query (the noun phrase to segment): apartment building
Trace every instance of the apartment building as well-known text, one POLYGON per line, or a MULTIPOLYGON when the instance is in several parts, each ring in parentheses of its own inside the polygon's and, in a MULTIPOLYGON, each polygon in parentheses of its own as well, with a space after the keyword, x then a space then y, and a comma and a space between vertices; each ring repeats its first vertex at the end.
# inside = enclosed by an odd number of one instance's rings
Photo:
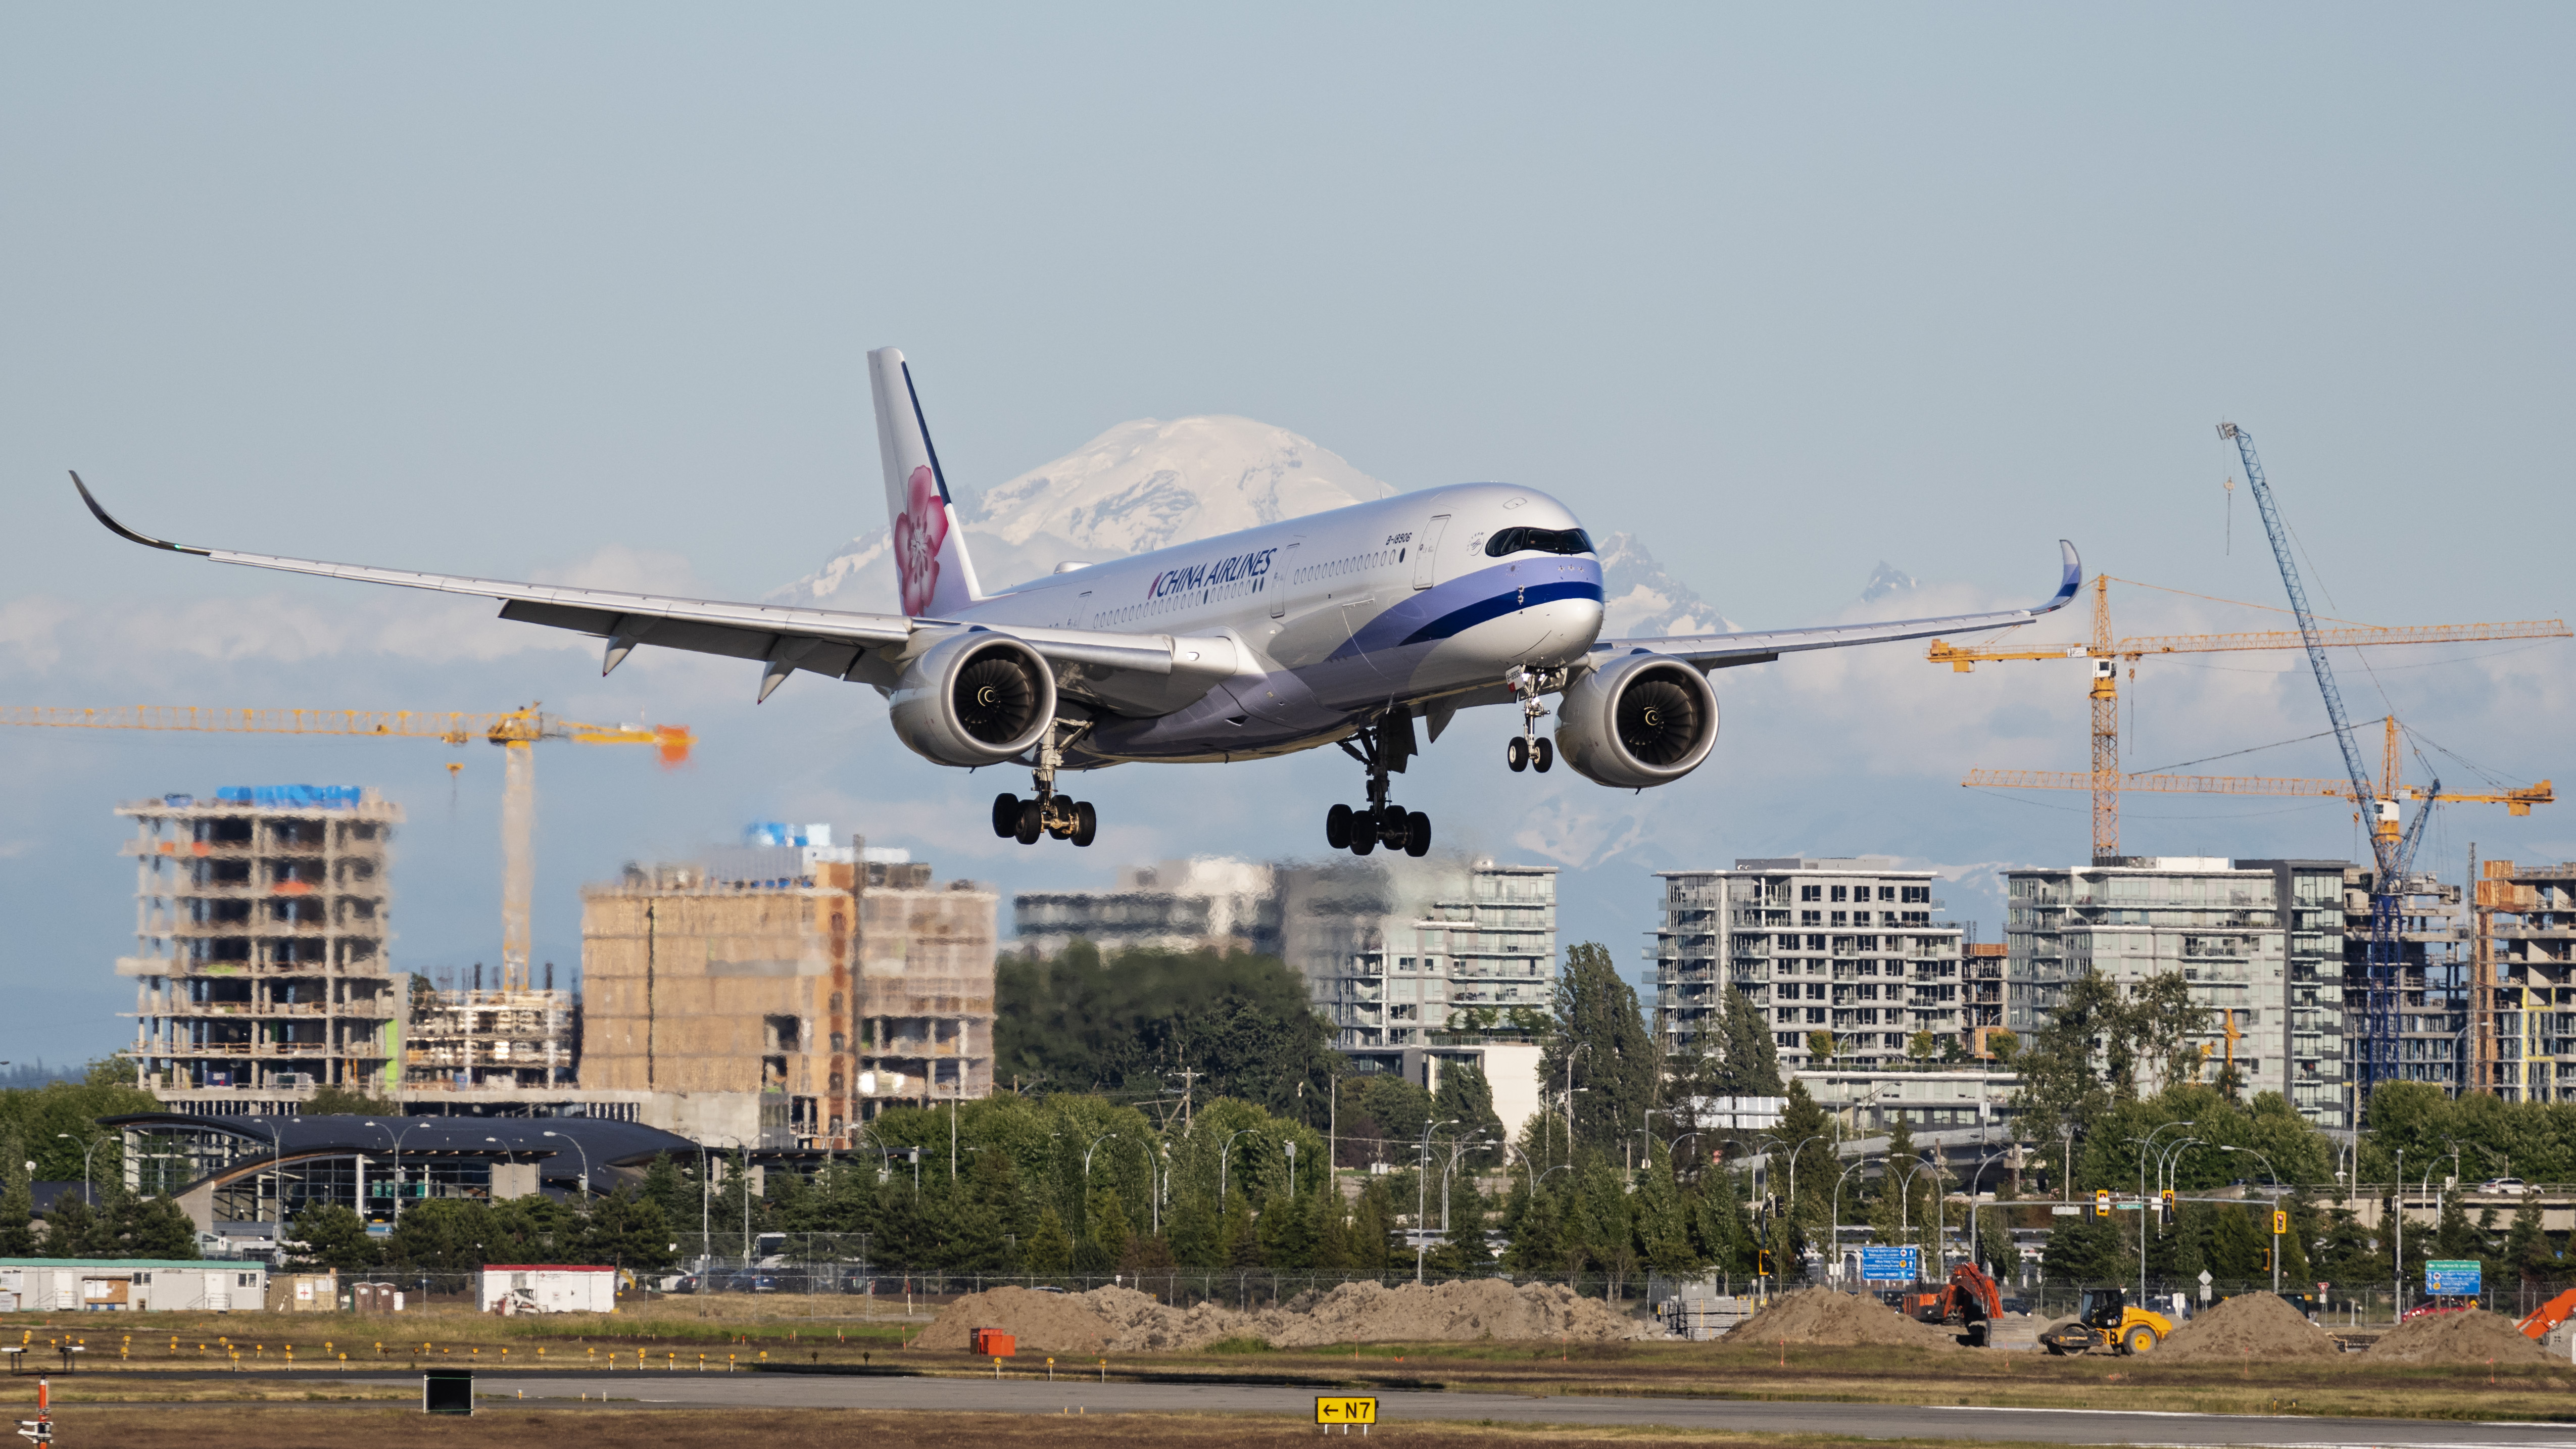
POLYGON ((1646 953, 1656 970, 1656 1029, 1670 1052, 1684 1052, 1721 1022, 1729 986, 1743 990, 1772 1032, 1784 1072, 1828 1066, 1813 1050, 1813 1032, 1833 1037, 1832 1064, 1861 1069, 1904 1064, 1925 1032, 1942 1055, 1959 1045, 1975 1004, 1962 973, 1964 927, 1933 918, 1946 904, 1934 898, 1934 874, 1896 869, 1889 858, 1739 858, 1731 870, 1663 871, 1662 923, 1646 953))

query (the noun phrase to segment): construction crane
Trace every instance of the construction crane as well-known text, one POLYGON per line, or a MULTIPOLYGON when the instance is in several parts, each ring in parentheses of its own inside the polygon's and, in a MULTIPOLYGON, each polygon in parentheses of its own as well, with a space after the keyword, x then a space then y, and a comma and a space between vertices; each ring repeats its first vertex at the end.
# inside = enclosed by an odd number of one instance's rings
MULTIPOLYGON (((2312 632, 2318 648, 2540 639, 2576 636, 2563 619, 2437 626, 2317 628, 2311 618, 2306 631, 2252 631, 2214 634, 2113 637, 2107 596, 2108 576, 2096 574, 2091 643, 2019 648, 1960 647, 1935 639, 1926 658, 1965 674, 1979 663, 2015 660, 2091 660, 2092 769, 2077 778, 2092 795, 2092 857, 2095 864, 2113 864, 2119 857, 2119 795, 2125 789, 2191 789, 2214 793, 2335 794, 2337 790, 2269 788, 2295 782, 2226 783, 2186 786, 2129 782, 2164 778, 2122 775, 2119 765, 2117 668, 2121 660, 2133 665, 2145 656, 2306 648, 2312 632)), ((1964 784, 2020 788, 2066 788, 2061 772, 1976 770, 1964 784)), ((2391 734, 2389 779, 2394 780, 2394 738, 2391 734)), ((2527 814, 2528 804, 2547 801, 2524 801, 2512 813, 2527 814)), ((2228 777, 2186 777, 2196 780, 2226 782, 2228 777)))
MULTIPOLYGON (((2512 816, 2528 816, 2533 806, 2555 803, 2553 781, 2481 792, 2438 790, 2404 783, 2399 773, 2400 725, 2392 716, 2387 720, 2383 773, 2368 800, 2359 800, 2349 779, 2217 776, 2213 775, 2124 774, 2117 776, 2115 790, 2126 792, 2184 793, 2331 798, 2373 805, 2407 799, 2432 803, 2480 803, 2505 805, 2512 816)), ((1975 769, 1961 781, 1966 788, 2093 790, 2095 778, 2085 772, 1975 769)))
POLYGON ((2357 799, 2368 801, 2375 866, 2366 983, 2367 1040, 2356 1101, 2365 1100, 2376 1085, 2395 1076, 2399 1033, 2396 1004, 2401 952, 2399 921, 2413 855, 2441 792, 2437 776, 2412 821, 2400 833, 2398 801, 2376 798, 2292 555, 2292 546, 2249 434, 2230 421, 2217 425, 2220 439, 2235 442, 2302 635, 2305 648, 2357 799))
POLYGON ((237 732, 399 739, 432 739, 460 746, 479 739, 504 748, 502 942, 502 990, 529 990, 535 809, 532 746, 542 741, 653 746, 666 769, 685 762, 696 739, 685 725, 605 725, 577 722, 546 714, 533 702, 522 709, 498 713, 457 713, 135 706, 96 709, 0 706, 0 725, 49 728, 237 732))

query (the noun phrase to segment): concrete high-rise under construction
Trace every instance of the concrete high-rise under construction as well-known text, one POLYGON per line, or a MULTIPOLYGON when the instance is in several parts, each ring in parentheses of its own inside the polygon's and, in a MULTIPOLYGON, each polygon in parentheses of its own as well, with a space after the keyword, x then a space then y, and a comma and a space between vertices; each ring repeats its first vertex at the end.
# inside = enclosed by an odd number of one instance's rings
POLYGON ((985 1097, 992 1089, 996 930, 994 894, 962 880, 934 889, 928 866, 851 848, 789 846, 719 851, 702 863, 630 867, 623 881, 584 888, 584 1007, 582 1087, 683 1095, 673 1127, 708 1141, 729 1134, 754 1147, 848 1147, 860 1125, 885 1107, 985 1097))
POLYGON ((138 978, 134 1058, 139 1082, 168 1100, 251 1089, 288 1092, 323 1085, 387 1092, 398 1084, 403 998, 389 964, 390 843, 403 812, 370 788, 288 785, 223 789, 210 800, 179 794, 119 805, 116 812, 137 822, 125 852, 137 859, 137 951, 116 961, 118 974, 138 978))

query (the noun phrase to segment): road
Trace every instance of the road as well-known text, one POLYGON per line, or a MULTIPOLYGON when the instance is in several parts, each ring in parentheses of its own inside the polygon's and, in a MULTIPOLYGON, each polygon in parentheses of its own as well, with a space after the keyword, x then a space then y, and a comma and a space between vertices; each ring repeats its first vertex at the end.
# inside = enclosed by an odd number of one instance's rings
MULTIPOLYGON (((2197 1446, 2278 1446, 2295 1449, 2576 1449, 2576 1425, 1927 1406, 1591 1396, 1540 1397, 1491 1393, 1394 1391, 1378 1393, 1380 1423, 1414 1420, 1489 1421, 1594 1426, 1647 1425, 1746 1432, 2115 1445, 2197 1446)), ((1259 1386, 1086 1383, 1078 1380, 844 1377, 827 1375, 646 1374, 477 1374, 478 1390, 492 1396, 524 1394, 529 1403, 603 1398, 629 1406, 812 1408, 1045 1413, 1274 1413, 1310 1422, 1316 1390, 1259 1386)), ((416 1386, 418 1379, 369 1376, 368 1381, 416 1386)))

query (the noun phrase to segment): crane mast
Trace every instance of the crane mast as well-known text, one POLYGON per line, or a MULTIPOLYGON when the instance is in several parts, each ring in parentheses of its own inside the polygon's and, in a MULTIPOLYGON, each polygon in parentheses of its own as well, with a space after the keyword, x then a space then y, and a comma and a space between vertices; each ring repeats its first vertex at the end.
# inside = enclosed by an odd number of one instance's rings
POLYGON ((2249 434, 2230 421, 2218 426, 2219 438, 2235 443, 2269 540, 2358 803, 2367 813, 2376 870, 2366 971, 2366 1041, 2355 1103, 2356 1111, 2377 1085, 2396 1076, 2399 1029, 2397 998, 2402 952, 2399 933, 2406 874, 2441 785, 2436 777, 2412 825, 2401 834, 2397 828, 2398 803, 2373 787, 2293 558, 2290 540, 2249 434))

